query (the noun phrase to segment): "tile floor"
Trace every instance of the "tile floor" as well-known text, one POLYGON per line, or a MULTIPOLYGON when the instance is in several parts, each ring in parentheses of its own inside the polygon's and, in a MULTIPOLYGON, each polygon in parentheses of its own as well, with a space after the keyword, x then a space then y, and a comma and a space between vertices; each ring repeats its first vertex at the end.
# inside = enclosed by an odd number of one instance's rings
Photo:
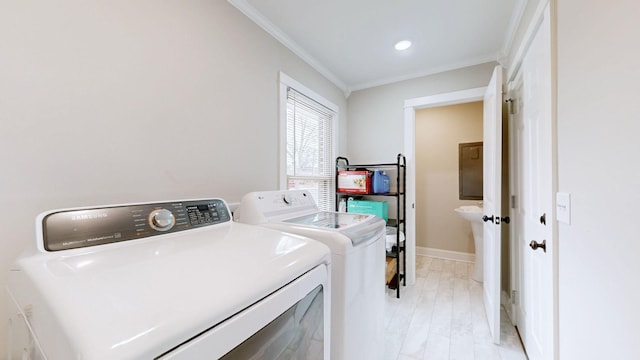
POLYGON ((501 319, 501 346, 492 343, 484 309, 481 284, 469 279, 473 264, 462 262, 421 256, 416 257, 416 285, 401 287, 401 299, 395 298, 395 291, 387 290, 385 317, 385 360, 454 360, 527 360, 515 329, 511 324, 503 309, 501 319))

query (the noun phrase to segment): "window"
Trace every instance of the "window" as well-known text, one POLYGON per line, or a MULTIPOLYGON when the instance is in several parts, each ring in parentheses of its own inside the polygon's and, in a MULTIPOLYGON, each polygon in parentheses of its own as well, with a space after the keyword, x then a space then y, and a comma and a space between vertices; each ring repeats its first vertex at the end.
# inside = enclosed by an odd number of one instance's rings
POLYGON ((310 192, 321 210, 330 211, 335 209, 335 198, 334 185, 335 177, 334 170, 336 140, 337 107, 285 75, 281 73, 281 134, 284 141, 281 147, 281 188, 286 189, 304 189, 310 192))

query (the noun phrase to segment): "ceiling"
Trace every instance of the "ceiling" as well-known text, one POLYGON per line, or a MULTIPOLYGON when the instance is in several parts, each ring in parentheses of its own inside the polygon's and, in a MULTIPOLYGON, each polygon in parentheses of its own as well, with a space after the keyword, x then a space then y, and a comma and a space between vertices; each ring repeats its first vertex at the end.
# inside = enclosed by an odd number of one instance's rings
POLYGON ((352 91, 487 62, 501 60, 509 48, 516 28, 527 0, 284 0, 227 0, 232 4, 348 94, 352 91), (401 40, 410 40, 414 44, 409 49, 401 52, 394 49, 394 44, 401 40))

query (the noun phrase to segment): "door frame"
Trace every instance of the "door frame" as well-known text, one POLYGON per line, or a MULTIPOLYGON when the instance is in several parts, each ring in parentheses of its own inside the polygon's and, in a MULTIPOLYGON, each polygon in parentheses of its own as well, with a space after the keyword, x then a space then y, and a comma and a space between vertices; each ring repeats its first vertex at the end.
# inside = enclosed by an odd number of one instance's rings
POLYGON ((415 197, 416 199, 415 178, 416 174, 415 169, 416 164, 415 159, 415 111, 421 109, 473 102, 483 100, 487 87, 476 88, 404 100, 404 154, 406 158, 406 197, 407 199, 406 218, 408 226, 406 226, 406 249, 407 253, 406 268, 407 284, 414 284, 416 279, 415 270, 416 249, 415 224, 415 197))
MULTIPOLYGON (((424 108, 443 106, 483 100, 486 87, 481 87, 459 91, 439 94, 405 100, 404 107, 404 152, 407 162, 407 217, 408 224, 406 228, 407 262, 407 281, 410 285, 415 283, 415 258, 416 254, 415 233, 415 111, 424 108)), ((557 91, 556 64, 556 23, 555 2, 547 0, 541 0, 535 11, 510 64, 503 65, 507 73, 503 80, 507 85, 515 79, 527 50, 532 41, 541 22, 547 4, 551 4, 552 90, 553 94, 552 115, 553 127, 557 125, 557 106, 555 95, 557 91)), ((554 359, 558 359, 558 346, 558 262, 557 251, 553 251, 557 255, 553 262, 554 293, 553 298, 554 321, 553 334, 554 359)), ((512 263, 510 267, 510 275, 512 292, 505 301, 511 304, 519 299, 512 297, 513 290, 519 291, 520 285, 516 270, 521 265, 512 263)), ((557 160, 557 139, 556 134, 548 134, 552 137, 552 156, 554 160, 554 165, 552 170, 553 184, 553 193, 557 192, 557 179, 558 175, 557 160)), ((510 257, 512 261, 516 258, 518 247, 510 246, 510 257)), ((554 242, 557 250, 558 235, 556 227, 553 234, 554 242)), ((509 149, 511 149, 512 138, 509 138, 509 149)), ((512 196, 512 188, 510 183, 509 195, 512 196)), ((510 169, 509 175, 511 183, 512 175, 510 169)), ((509 305, 508 310, 514 309, 509 305)), ((509 311, 511 316, 514 311, 509 311)), ((514 239, 512 234, 510 241, 514 239)), ((510 162, 514 160, 510 158, 510 162)))

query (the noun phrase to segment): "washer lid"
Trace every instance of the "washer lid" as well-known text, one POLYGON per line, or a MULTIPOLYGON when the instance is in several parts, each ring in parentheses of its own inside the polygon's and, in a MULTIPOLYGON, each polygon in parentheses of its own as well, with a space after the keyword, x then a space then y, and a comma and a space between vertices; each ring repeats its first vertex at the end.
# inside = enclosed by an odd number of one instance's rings
POLYGON ((373 215, 354 214, 352 213, 328 212, 316 212, 316 213, 305 215, 290 219, 285 220, 282 222, 302 225, 306 225, 325 228, 345 230, 345 229, 361 223, 371 222, 373 215))
POLYGON ((282 223, 294 226, 303 226, 317 228, 324 230, 337 231, 343 234, 349 238, 354 246, 362 242, 379 237, 381 232, 385 229, 385 221, 373 215, 335 212, 318 212, 281 221, 282 223))
POLYGON ((10 275, 8 290, 21 308, 31 307, 29 319, 41 344, 49 358, 119 359, 151 359, 190 339, 194 336, 222 322, 313 268, 330 262, 329 248, 319 242, 269 229, 234 223, 217 225, 132 241, 51 253, 39 253, 19 259, 10 275))

